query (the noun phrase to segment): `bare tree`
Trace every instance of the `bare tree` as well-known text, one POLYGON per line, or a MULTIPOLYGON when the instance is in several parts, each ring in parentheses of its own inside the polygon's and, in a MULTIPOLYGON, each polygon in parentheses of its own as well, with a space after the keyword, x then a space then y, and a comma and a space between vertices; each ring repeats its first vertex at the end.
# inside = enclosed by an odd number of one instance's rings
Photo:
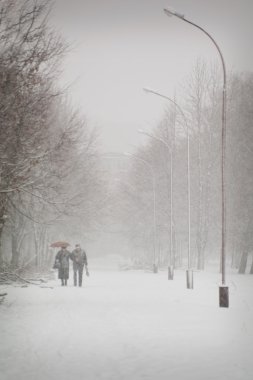
POLYGON ((247 268, 248 259, 253 251, 252 226, 253 222, 252 181, 253 176, 252 155, 253 151, 252 114, 253 106, 252 102, 253 88, 253 78, 252 73, 244 73, 231 76, 231 81, 229 101, 229 124, 230 128, 228 136, 228 152, 229 158, 228 173, 229 193, 228 206, 229 218, 228 222, 229 242, 234 251, 234 262, 239 268, 239 273, 245 273, 247 268))
MULTIPOLYGON (((46 0, 39 1, 33 0, 1 1, 0 10, 0 120, 1 124, 0 135, 0 247, 5 224, 13 238, 12 265, 18 265, 21 253, 19 241, 23 242, 27 232, 33 230, 35 261, 37 265, 43 263, 49 231, 60 217, 76 215, 78 211, 81 218, 85 212, 86 227, 97 214, 96 202, 100 202, 102 187, 99 178, 98 159, 96 153, 97 135, 89 129, 84 119, 64 100, 62 95, 55 85, 60 61, 67 48, 57 33, 51 30, 48 23, 48 18, 51 8, 50 2, 46 0), (24 218, 28 221, 27 229, 23 232, 23 225, 17 221, 24 218)), ((2 253, 0 253, 0 265, 2 262, 2 253)))

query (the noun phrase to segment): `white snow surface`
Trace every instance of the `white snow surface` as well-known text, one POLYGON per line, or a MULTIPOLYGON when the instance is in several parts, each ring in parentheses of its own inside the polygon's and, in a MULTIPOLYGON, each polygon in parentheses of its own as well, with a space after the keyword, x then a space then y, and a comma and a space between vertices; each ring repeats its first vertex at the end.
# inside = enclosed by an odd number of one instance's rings
POLYGON ((185 272, 181 270, 175 271, 174 281, 168 281, 166 271, 161 271, 157 274, 141 271, 123 271, 98 268, 90 263, 90 278, 84 277, 84 284, 82 288, 74 287, 71 276, 67 287, 61 287, 58 278, 46 284, 49 288, 31 285, 27 287, 9 286, 0 286, 0 292, 6 291, 8 295, 0 308, 0 380, 97 380, 137 380, 141 379, 170 380, 252 380, 253 376, 253 276, 229 273, 228 280, 230 303, 230 308, 219 308, 218 293, 220 274, 213 271, 194 273, 194 290, 186 289, 185 272))

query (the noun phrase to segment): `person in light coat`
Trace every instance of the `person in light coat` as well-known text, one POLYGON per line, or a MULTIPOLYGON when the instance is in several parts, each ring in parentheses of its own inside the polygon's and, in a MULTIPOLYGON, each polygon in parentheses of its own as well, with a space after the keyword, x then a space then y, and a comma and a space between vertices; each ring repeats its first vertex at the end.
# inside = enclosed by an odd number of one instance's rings
POLYGON ((80 288, 82 286, 83 270, 85 265, 86 273, 86 275, 89 276, 88 267, 87 257, 86 252, 82 249, 81 248, 80 244, 76 244, 75 248, 71 254, 71 258, 73 262, 74 283, 74 286, 77 286, 77 276, 78 278, 78 284, 80 288))

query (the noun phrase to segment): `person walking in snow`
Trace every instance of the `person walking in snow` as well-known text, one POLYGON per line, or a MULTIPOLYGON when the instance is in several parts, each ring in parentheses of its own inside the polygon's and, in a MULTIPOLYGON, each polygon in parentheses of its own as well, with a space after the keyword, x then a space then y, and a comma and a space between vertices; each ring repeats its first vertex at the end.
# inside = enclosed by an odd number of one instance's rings
POLYGON ((85 265, 86 273, 86 275, 89 276, 88 267, 87 257, 86 252, 82 249, 81 248, 80 244, 76 244, 74 251, 71 254, 71 258, 73 262, 74 285, 75 286, 77 286, 77 276, 78 278, 78 284, 80 288, 82 285, 83 270, 85 265))
POLYGON ((61 279, 61 285, 63 286, 67 286, 67 281, 69 277, 69 260, 71 256, 71 253, 67 250, 65 246, 63 246, 60 251, 57 252, 55 260, 54 268, 57 268, 58 270, 58 278, 61 279))

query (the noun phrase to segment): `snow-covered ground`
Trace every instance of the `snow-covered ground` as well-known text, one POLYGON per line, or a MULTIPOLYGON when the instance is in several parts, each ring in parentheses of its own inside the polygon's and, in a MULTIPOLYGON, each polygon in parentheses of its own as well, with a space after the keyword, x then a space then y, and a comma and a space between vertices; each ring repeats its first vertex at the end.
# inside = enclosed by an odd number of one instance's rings
POLYGON ((68 287, 61 287, 58 279, 46 284, 54 288, 45 288, 31 285, 27 287, 1 286, 0 291, 8 291, 8 296, 0 307, 0 380, 97 380, 137 380, 141 379, 174 380, 253 380, 253 276, 229 274, 228 279, 230 294, 230 307, 227 309, 218 307, 218 288, 221 274, 213 272, 194 273, 194 290, 186 289, 184 271, 176 271, 174 280, 168 282, 166 272, 152 273, 141 271, 131 271, 103 270, 90 263, 91 277, 84 277, 84 285, 81 289, 73 287, 72 277, 68 287))

